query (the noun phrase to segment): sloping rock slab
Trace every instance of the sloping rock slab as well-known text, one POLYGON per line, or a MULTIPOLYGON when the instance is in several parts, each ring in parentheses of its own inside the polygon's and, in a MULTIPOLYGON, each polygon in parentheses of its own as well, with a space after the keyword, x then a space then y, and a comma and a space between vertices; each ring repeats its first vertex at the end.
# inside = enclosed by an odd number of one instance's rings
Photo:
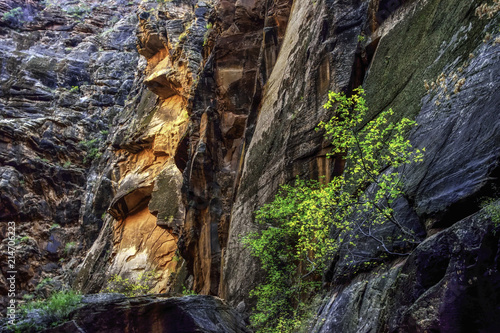
POLYGON ((168 298, 164 296, 144 296, 129 298, 113 298, 109 300, 95 299, 84 299, 85 306, 75 311, 71 316, 71 320, 59 326, 43 331, 47 333, 84 332, 89 333, 121 333, 125 332, 132 333, 138 332, 163 333, 187 333, 198 332, 229 333, 250 332, 245 326, 245 324, 236 311, 226 304, 220 299, 209 296, 198 295, 168 298))

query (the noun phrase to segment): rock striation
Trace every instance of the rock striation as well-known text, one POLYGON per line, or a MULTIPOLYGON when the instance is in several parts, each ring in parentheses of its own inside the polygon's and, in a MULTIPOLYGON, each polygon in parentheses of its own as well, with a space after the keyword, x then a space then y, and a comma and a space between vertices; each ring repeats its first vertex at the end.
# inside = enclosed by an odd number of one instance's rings
POLYGON ((165 298, 160 296, 145 296, 133 298, 113 298, 108 300, 104 297, 90 297, 93 295, 83 299, 84 306, 72 313, 69 321, 57 327, 45 330, 46 333, 60 333, 72 331, 79 332, 109 332, 113 333, 130 332, 186 333, 193 332, 236 333, 249 332, 239 314, 220 299, 207 296, 194 296, 165 298))
MULTIPOLYGON (((19 297, 26 292, 33 292, 42 279, 49 279, 77 267, 79 254, 96 236, 96 231, 102 223, 101 215, 107 208, 105 202, 98 203, 91 220, 92 230, 85 231, 80 227, 88 222, 79 214, 85 200, 85 192, 98 168, 98 162, 105 149, 113 116, 122 110, 132 85, 139 57, 135 47, 135 6, 112 0, 106 7, 98 1, 59 1, 43 2, 0 0, 0 147, 1 200, 0 205, 0 221, 15 221, 19 247, 17 252, 19 297), (82 232, 88 237, 85 242, 82 232)), ((6 250, 2 254, 2 271, 7 272, 6 250)), ((6 295, 6 281, 1 278, 1 295, 6 295)), ((1 234, 5 243, 6 224, 2 223, 1 234)))
MULTIPOLYGON (((314 309, 308 332, 428 332, 493 331, 499 327, 498 218, 487 205, 499 199, 500 127, 498 120, 500 56, 498 1, 468 0, 381 0, 351 1, 233 0, 111 1, 105 6, 97 1, 47 1, 0 0, 0 222, 16 221, 19 230, 19 291, 32 293, 44 278, 57 277, 50 288, 69 284, 87 294, 103 291, 114 274, 135 280, 144 272, 153 272, 152 293, 175 293, 184 290, 221 297, 247 316, 255 301, 248 294, 264 277, 259 262, 241 242, 241 236, 259 228, 254 222, 254 211, 273 199, 281 184, 292 183, 295 177, 328 181, 344 171, 342 156, 326 157, 332 147, 315 128, 319 122, 330 118, 332 110, 323 109, 329 90, 349 93, 362 84, 371 118, 392 107, 394 122, 406 117, 416 119, 418 126, 407 135, 414 147, 427 149, 424 161, 405 169, 405 196, 396 202, 396 214, 406 227, 416 232, 422 242, 405 247, 405 256, 386 256, 374 240, 353 231, 350 236, 359 239, 356 246, 330 235, 341 244, 323 275, 324 291, 314 309), (375 258, 381 266, 364 265, 375 258)), ((137 331, 141 325, 152 331, 246 332, 243 321, 221 300, 206 296, 167 299, 154 296, 93 302, 75 312, 70 322, 48 331, 137 331)), ((376 230, 377 234, 399 236, 398 228, 383 226, 376 230)), ((0 294, 5 295, 7 282, 0 276, 0 294)), ((6 229, 3 222, 0 231, 4 240, 6 229)))

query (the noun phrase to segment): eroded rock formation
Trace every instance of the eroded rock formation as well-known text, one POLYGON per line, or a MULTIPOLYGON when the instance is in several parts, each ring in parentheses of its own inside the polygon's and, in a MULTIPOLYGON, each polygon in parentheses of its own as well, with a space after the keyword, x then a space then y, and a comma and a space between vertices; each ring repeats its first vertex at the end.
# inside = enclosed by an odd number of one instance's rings
POLYGON ((205 296, 173 297, 169 298, 158 296, 144 296, 128 299, 120 295, 111 294, 89 296, 83 299, 83 307, 73 312, 69 321, 57 327, 43 331, 48 333, 85 332, 113 332, 120 333, 124 332, 181 333, 201 332, 224 333, 242 333, 250 332, 237 312, 221 300, 216 298, 205 296))
MULTIPOLYGON (((481 0, 398 0, 342 1, 241 0, 117 1, 106 7, 93 2, 56 1, 43 5, 28 1, 0 0, 0 54, 0 125, 1 221, 17 221, 23 245, 18 253, 20 290, 32 291, 43 277, 55 276, 67 269, 66 280, 85 293, 102 291, 114 273, 134 279, 142 272, 155 272, 153 292, 178 292, 186 288, 202 294, 218 296, 248 315, 254 301, 248 293, 263 278, 259 263, 242 244, 240 236, 257 229, 253 212, 274 197, 281 183, 290 183, 297 177, 329 180, 343 172, 343 158, 326 158, 331 147, 314 128, 333 112, 323 108, 329 90, 349 92, 361 84, 365 88, 371 118, 390 107, 395 111, 393 121, 409 116, 420 125, 408 135, 415 148, 426 148, 425 161, 406 170, 405 196, 396 203, 397 216, 423 240, 408 256, 385 258, 383 267, 358 270, 368 258, 379 258, 383 252, 371 238, 353 234, 361 239, 355 248, 343 243, 324 275, 325 294, 310 330, 315 332, 426 331, 494 330, 498 313, 498 223, 481 207, 486 200, 499 198, 500 130, 498 124, 499 53, 498 8, 481 0), (87 254, 81 265, 78 254, 87 254), (351 254, 358 258, 353 268, 351 254)), ((397 235, 397 228, 385 226, 376 232, 397 235)), ((94 325, 75 314, 74 324, 94 325)), ((145 300, 145 308, 158 302, 145 300)))
MULTIPOLYGON (((20 298, 26 292, 32 293, 40 282, 75 268, 86 243, 83 239, 81 225, 85 222, 80 213, 87 185, 98 168, 97 163, 104 151, 112 118, 122 110, 133 81, 138 59, 134 35, 136 20, 134 6, 125 6, 114 1, 103 7, 99 1, 74 2, 54 1, 50 3, 5 0, 0 2, 1 19, 0 26, 0 111, 1 115, 0 128, 1 221, 15 221, 19 248, 17 255, 17 280, 20 298)), ((107 204, 101 201, 96 206, 87 241, 93 242, 107 204)), ((2 272, 7 270, 6 251, 2 251, 2 272)), ((6 224, 2 223, 2 244, 6 246, 6 224)), ((6 294, 6 282, 2 277, 2 295, 6 294)))

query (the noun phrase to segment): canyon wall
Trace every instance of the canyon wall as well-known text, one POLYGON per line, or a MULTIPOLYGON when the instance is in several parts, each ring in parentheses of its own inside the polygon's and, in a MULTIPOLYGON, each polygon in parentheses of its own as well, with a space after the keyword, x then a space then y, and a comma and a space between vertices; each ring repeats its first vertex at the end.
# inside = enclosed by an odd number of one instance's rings
MULTIPOLYGON (((45 293, 42 287, 60 287, 68 282, 62 276, 71 274, 79 263, 84 252, 96 237, 109 202, 108 193, 100 193, 92 215, 82 215, 85 200, 93 200, 86 192, 99 172, 101 158, 107 154, 105 148, 110 138, 109 132, 114 116, 122 111, 133 83, 139 57, 135 44, 136 15, 134 6, 111 2, 105 7, 98 1, 74 2, 54 1, 49 3, 5 0, 0 2, 2 17, 0 24, 0 85, 1 139, 0 168, 2 176, 0 213, 2 222, 12 221, 16 222, 16 261, 18 297, 37 292, 45 293)), ((6 295, 7 251, 2 251, 1 295, 6 295)), ((7 249, 7 223, 2 223, 2 245, 7 249)))
MULTIPOLYGON (((421 242, 408 248, 409 256, 387 256, 373 239, 353 231, 349 237, 358 239, 356 247, 337 238, 340 245, 323 277, 324 293, 317 295, 309 331, 376 332, 489 331, 498 326, 499 267, 498 225, 485 203, 499 198, 500 126, 498 120, 500 55, 498 1, 466 0, 326 0, 114 1, 103 7, 100 2, 54 1, 34 4, 30 1, 0 0, 0 68, 0 122, 1 222, 16 221, 19 238, 19 290, 30 294, 45 279, 54 288, 66 282, 85 293, 103 292, 115 274, 135 280, 143 273, 153 273, 152 291, 178 293, 185 290, 221 297, 247 315, 255 302, 248 294, 264 277, 259 263, 242 244, 240 237, 256 229, 253 212, 273 198, 282 183, 292 183, 295 177, 330 180, 344 171, 343 157, 326 158, 331 146, 315 128, 319 122, 331 118, 332 110, 323 109, 330 90, 350 93, 361 84, 365 90, 370 119, 389 107, 395 111, 391 120, 416 119, 418 126, 407 135, 414 147, 426 149, 425 160, 406 169, 405 196, 396 202, 396 213, 403 224, 417 234, 421 242), (381 264, 375 267, 364 264, 374 259, 381 264)), ((380 235, 398 237, 399 229, 384 225, 375 231, 380 235)), ((1 280, 2 295, 6 294, 6 280, 1 280)))

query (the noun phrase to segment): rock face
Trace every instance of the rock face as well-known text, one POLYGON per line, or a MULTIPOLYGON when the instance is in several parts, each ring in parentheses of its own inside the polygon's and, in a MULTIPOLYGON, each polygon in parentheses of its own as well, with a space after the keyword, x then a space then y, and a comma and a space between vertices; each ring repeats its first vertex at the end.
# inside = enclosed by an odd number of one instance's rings
MULTIPOLYGON (((84 203, 85 191, 98 167, 97 162, 104 151, 108 139, 109 125, 114 115, 122 110, 133 81, 138 59, 134 33, 136 25, 135 6, 123 4, 119 1, 112 1, 104 7, 99 1, 53 1, 49 3, 5 0, 0 2, 0 147, 0 166, 1 182, 0 221, 16 221, 17 241, 17 278, 19 297, 26 292, 33 292, 36 285, 44 278, 49 278, 75 268, 79 252, 86 246, 82 232, 86 234, 90 243, 95 239, 96 231, 102 223, 101 216, 108 206, 105 202, 99 203, 92 217, 90 233, 80 229, 83 221, 80 210, 84 203)), ((2 271, 7 272, 6 250, 2 254, 2 271)), ((2 223, 1 232, 2 240, 6 241, 6 223, 2 223)), ((1 278, 1 294, 6 295, 5 280, 1 278)))
POLYGON ((214 41, 209 38, 207 44, 210 52, 202 72, 193 98, 191 122, 185 137, 185 146, 180 146, 176 155, 180 161, 184 155, 187 163, 176 164, 184 171, 183 199, 187 208, 183 232, 179 240, 179 248, 182 255, 186 259, 189 273, 193 275, 194 291, 208 294, 226 296, 220 288, 222 281, 221 276, 224 255, 227 245, 232 206, 239 184, 239 173, 245 144, 249 142, 258 110, 263 88, 274 65, 281 46, 288 18, 291 2, 282 0, 271 3, 270 1, 221 1, 214 4, 214 26, 217 36, 214 41))
POLYGON ((498 290, 496 275, 497 239, 491 240, 492 221, 480 216, 473 218, 480 225, 467 230, 472 218, 465 218, 478 211, 485 196, 497 198, 500 131, 496 120, 498 111, 498 32, 493 29, 499 15, 481 19, 475 12, 481 1, 407 1, 392 9, 389 17, 381 15, 388 10, 386 2, 364 2, 319 1, 316 5, 304 2, 294 4, 282 49, 267 84, 253 136, 245 151, 243 169, 233 209, 223 276, 223 295, 232 303, 248 302, 247 293, 258 282, 259 266, 240 243, 239 236, 257 228, 251 223, 253 211, 272 198, 281 183, 290 182, 296 174, 310 179, 321 175, 334 176, 341 167, 336 160, 324 160, 326 146, 313 128, 328 115, 320 108, 326 100, 328 89, 349 91, 361 83, 367 92, 367 103, 373 116, 390 107, 395 111, 395 122, 404 116, 415 117, 419 125, 409 138, 414 145, 427 151, 424 163, 412 166, 406 173, 406 197, 398 203, 397 212, 413 230, 428 236, 442 232, 418 246, 407 260, 388 259, 388 270, 379 270, 356 277, 347 252, 369 260, 382 254, 375 244, 361 235, 355 249, 344 243, 324 276, 333 291, 321 307, 319 320, 309 328, 318 331, 365 332, 376 331, 435 331, 452 332, 474 327, 490 331, 499 324, 487 319, 500 309, 487 305, 495 303, 498 290), (467 286, 474 286, 475 280, 468 282, 471 271, 464 270, 463 263, 469 259, 478 264, 488 295, 474 287, 467 288, 459 282, 467 278, 467 286), (469 315, 470 326, 456 317, 475 306, 489 311, 469 315), (474 251, 489 247, 487 263, 480 263, 482 255, 474 251), (312 22, 303 30, 304 22, 312 22))
MULTIPOLYGON (((135 280, 143 272, 154 272, 153 292, 179 292, 184 288, 223 298, 243 312, 251 312, 253 301, 248 294, 262 279, 261 267, 241 243, 241 236, 256 229, 253 212, 274 197, 280 184, 289 183, 296 177, 330 180, 343 172, 344 162, 340 157, 326 158, 331 147, 314 128, 333 111, 323 109, 329 90, 350 93, 361 84, 365 89, 370 118, 391 107, 394 122, 408 116, 420 124, 407 136, 416 148, 426 148, 425 160, 406 169, 405 196, 396 202, 396 215, 421 237, 422 243, 408 248, 408 256, 380 258, 384 253, 373 240, 352 232, 358 244, 341 243, 324 276, 325 295, 309 332, 445 332, 494 331, 499 316, 498 217, 489 209, 482 209, 485 201, 499 199, 500 127, 498 120, 500 62, 499 5, 479 0, 391 0, 347 1, 235 0, 113 1, 105 6, 96 1, 53 1, 44 5, 30 1, 0 0, 0 176, 0 222, 16 221, 21 245, 18 252, 19 290, 32 292, 43 277, 62 275, 84 294, 102 291, 115 274, 135 280), (373 257, 384 263, 382 267, 357 269, 373 257), (353 268, 349 254, 361 258, 353 268)), ((148 297, 99 303, 80 309, 67 324, 51 331, 99 331, 96 325, 119 331, 145 324, 151 331, 182 331, 176 320, 188 313, 181 329, 221 332, 246 331, 225 304, 209 296, 168 300, 148 297), (214 314, 207 309, 212 306, 219 310, 214 314)), ((376 233, 399 235, 395 228, 381 227, 376 233)), ((6 294, 6 280, 0 280, 0 292, 6 294)))
MULTIPOLYGON (((111 184, 113 196, 108 209, 110 215, 89 252, 75 280, 75 287, 86 292, 97 292, 106 286, 108 280, 114 275, 126 276, 134 281, 142 272, 155 272, 155 282, 152 290, 158 292, 174 290, 175 276, 182 265, 176 257, 177 242, 184 220, 184 205, 181 201, 182 174, 176 166, 174 156, 182 136, 186 129, 189 117, 187 106, 193 83, 200 70, 201 51, 207 11, 195 15, 192 5, 167 3, 161 6, 156 3, 143 5, 138 12, 137 43, 138 52, 144 57, 123 113, 115 117, 111 145, 113 152, 104 170, 100 173, 92 191, 97 196, 111 184), (159 17, 169 17, 175 23, 159 21, 159 17), (198 35, 186 34, 189 25, 198 35), (182 34, 187 37, 179 41, 182 34), (199 26, 197 31, 192 25, 199 26)), ((91 205, 96 202, 91 199, 87 208, 91 215, 94 209, 91 205)))
POLYGON ((486 212, 481 211, 428 238, 414 250, 407 260, 396 264, 388 270, 376 272, 379 274, 364 274, 344 288, 336 288, 325 299, 315 324, 310 332, 329 332, 333 331, 352 332, 423 332, 427 331, 448 332, 495 332, 499 327, 497 298, 500 292, 500 279, 497 262, 499 255, 499 235, 486 212))
POLYGON ((83 332, 103 332, 120 333, 124 332, 181 333, 202 332, 225 333, 237 333, 250 332, 245 326, 244 322, 236 311, 232 309, 220 299, 208 296, 191 296, 179 298, 170 298, 150 296, 134 297, 136 298, 115 297, 108 299, 104 296, 90 295, 83 299, 84 306, 74 311, 70 316, 70 320, 60 326, 42 331, 48 333, 83 332))
POLYGON ((238 192, 235 198, 230 225, 227 253, 224 259, 223 295, 236 304, 247 299, 248 294, 258 280, 259 272, 258 263, 242 245, 239 237, 257 228, 252 223, 254 211, 274 197, 279 185, 291 180, 297 175, 314 178, 325 175, 327 180, 340 171, 341 167, 335 159, 325 159, 328 149, 324 149, 322 135, 314 130, 318 123, 327 118, 326 112, 321 106, 325 101, 328 90, 348 89, 357 48, 357 36, 361 33, 363 20, 366 16, 367 8, 359 3, 344 4, 334 7, 329 7, 323 4, 314 6, 307 2, 295 2, 293 8, 281 51, 266 86, 254 132, 244 152, 244 160, 238 192), (252 283, 248 283, 248 276, 254 276, 252 283), (309 25, 309 29, 303 29, 303 25, 309 25), (324 20, 313 20, 320 16, 324 20))

